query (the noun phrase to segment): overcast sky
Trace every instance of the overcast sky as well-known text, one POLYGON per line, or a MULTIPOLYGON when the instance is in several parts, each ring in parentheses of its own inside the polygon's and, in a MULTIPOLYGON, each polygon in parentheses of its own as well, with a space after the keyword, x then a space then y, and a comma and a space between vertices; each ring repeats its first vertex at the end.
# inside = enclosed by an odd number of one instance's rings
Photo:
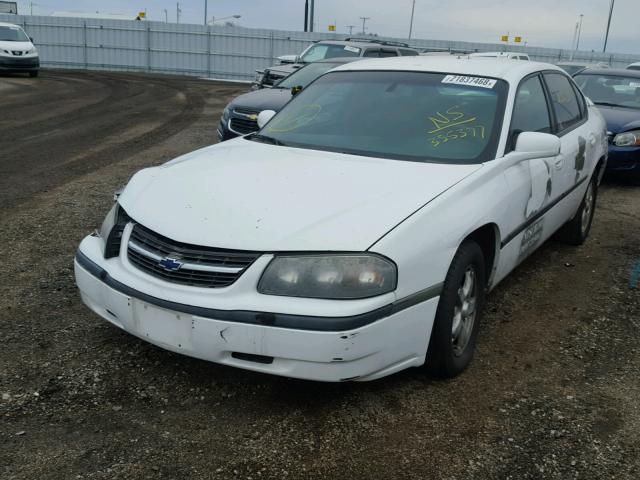
MULTIPOLYGON (((416 0, 413 38, 496 42, 501 34, 520 35, 529 45, 570 48, 578 15, 584 14, 580 49, 602 51, 610 0, 416 0)), ((326 31, 329 24, 336 24, 338 32, 348 33, 347 25, 355 25, 354 33, 362 31, 362 22, 359 17, 371 17, 367 22, 367 31, 386 36, 404 37, 408 34, 412 0, 316 0, 315 31, 326 31)), ((303 30, 304 0, 209 0, 209 16, 214 15, 219 18, 236 14, 243 16, 235 22, 244 27, 303 30)), ((120 13, 135 15, 137 11, 147 9, 149 19, 164 21, 166 8, 170 22, 176 21, 176 1, 166 0, 42 0, 34 3, 34 14, 46 15, 58 10, 85 12, 120 13)), ((616 0, 611 29, 608 51, 624 53, 640 53, 639 0, 616 0)), ((203 23, 204 0, 181 0, 180 5, 182 11, 181 23, 203 23)), ((18 1, 20 13, 29 13, 30 1, 18 1)))

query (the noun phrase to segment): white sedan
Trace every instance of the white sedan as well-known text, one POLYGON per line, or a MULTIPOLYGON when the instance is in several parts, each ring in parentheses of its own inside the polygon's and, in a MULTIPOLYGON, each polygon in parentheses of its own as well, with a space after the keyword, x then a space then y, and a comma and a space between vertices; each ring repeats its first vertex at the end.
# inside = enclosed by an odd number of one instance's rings
POLYGON ((485 294, 554 233, 575 246, 586 240, 592 222, 599 180, 606 164, 607 146, 604 121, 596 109, 562 70, 549 64, 480 58, 402 57, 350 63, 328 72, 302 91, 280 113, 261 112, 261 131, 193 152, 157 167, 144 169, 132 177, 98 231, 82 240, 75 259, 76 280, 84 302, 104 319, 142 339, 169 350, 214 362, 267 373, 323 381, 372 380, 424 363, 436 375, 451 377, 465 370, 473 357, 485 294))

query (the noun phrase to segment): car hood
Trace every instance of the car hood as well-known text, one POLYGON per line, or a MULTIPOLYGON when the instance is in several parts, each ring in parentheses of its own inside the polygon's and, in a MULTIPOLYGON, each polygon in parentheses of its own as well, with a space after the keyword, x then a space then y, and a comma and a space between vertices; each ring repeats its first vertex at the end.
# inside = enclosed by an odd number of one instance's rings
POLYGON ((252 109, 259 111, 266 110, 270 110, 279 111, 292 97, 290 89, 268 88, 270 89, 262 89, 243 94, 234 99, 229 105, 230 108, 237 107, 252 109))
POLYGON ((597 107, 605 119, 607 124, 607 129, 615 134, 635 129, 640 129, 640 110, 621 107, 613 107, 598 105, 597 107))
POLYGON ((4 41, 0 41, 0 50, 19 51, 27 51, 33 48, 33 44, 30 42, 26 42, 4 41))
POLYGON ((223 248, 264 251, 364 251, 387 232, 435 197, 478 169, 482 165, 446 165, 381 159, 263 144, 239 138, 193 152, 161 166, 143 170, 134 175, 119 199, 122 206, 134 220, 165 236, 185 243, 223 248))

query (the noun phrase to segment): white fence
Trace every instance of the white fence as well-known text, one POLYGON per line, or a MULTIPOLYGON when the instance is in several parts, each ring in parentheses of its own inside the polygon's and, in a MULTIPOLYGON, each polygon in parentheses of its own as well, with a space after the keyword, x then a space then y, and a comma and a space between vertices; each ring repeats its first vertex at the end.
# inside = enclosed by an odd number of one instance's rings
MULTIPOLYGON (((40 52, 41 64, 46 67, 138 71, 192 75, 224 79, 252 80, 255 71, 274 64, 277 56, 300 53, 311 41, 325 39, 342 39, 345 35, 230 27, 139 21, 131 21, 0 14, 0 20, 20 24, 34 40, 40 52)), ((413 39, 410 44, 415 47, 463 49, 473 51, 494 51, 504 49, 504 45, 463 42, 413 39)), ((578 51, 573 59, 604 62, 614 67, 622 67, 639 60, 639 56, 578 51)), ((566 50, 532 47, 509 46, 509 50, 525 51, 535 60, 554 62, 569 59, 571 52, 566 50)))

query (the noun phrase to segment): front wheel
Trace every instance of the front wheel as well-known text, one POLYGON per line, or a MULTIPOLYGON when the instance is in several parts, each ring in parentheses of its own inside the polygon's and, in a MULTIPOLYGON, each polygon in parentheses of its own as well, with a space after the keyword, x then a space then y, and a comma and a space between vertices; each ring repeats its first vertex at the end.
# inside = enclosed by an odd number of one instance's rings
POLYGON ((454 257, 446 277, 439 302, 427 352, 426 368, 433 374, 440 377, 449 378, 456 376, 467 368, 473 357, 479 328, 481 313, 485 298, 485 260, 482 250, 475 241, 466 241, 459 248, 454 257))
POLYGON ((559 230, 556 235, 557 239, 568 244, 577 246, 583 244, 589 234, 591 227, 595 211, 597 196, 597 173, 592 176, 582 201, 574 217, 559 230))

